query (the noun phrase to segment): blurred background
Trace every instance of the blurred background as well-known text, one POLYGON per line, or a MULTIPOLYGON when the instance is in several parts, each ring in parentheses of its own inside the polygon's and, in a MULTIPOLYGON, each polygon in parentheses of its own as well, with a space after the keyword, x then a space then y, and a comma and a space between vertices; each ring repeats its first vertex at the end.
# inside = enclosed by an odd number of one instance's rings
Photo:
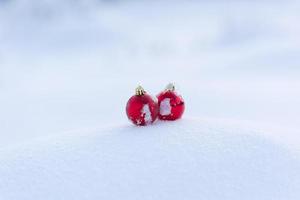
POLYGON ((163 89, 168 82, 175 82, 186 101, 186 110, 185 117, 220 119, 248 124, 263 131, 277 141, 295 147, 300 147, 300 12, 300 2, 289 0, 264 0, 260 1, 242 0, 185 1, 131 0, 63 0, 0 0, 0 147, 13 145, 39 137, 71 131, 77 131, 110 126, 129 125, 125 112, 125 106, 129 97, 134 94, 135 87, 140 84, 150 93, 155 95, 163 89))

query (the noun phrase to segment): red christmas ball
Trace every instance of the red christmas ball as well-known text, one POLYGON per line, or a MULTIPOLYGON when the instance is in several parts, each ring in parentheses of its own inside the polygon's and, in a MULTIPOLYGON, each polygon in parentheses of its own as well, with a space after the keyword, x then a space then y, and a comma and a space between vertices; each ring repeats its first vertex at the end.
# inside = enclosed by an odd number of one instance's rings
POLYGON ((176 120, 182 117, 183 113, 184 113, 185 107, 184 101, 182 97, 176 93, 175 88, 176 87, 172 84, 169 84, 164 91, 157 95, 158 101, 159 111, 158 118, 162 120, 176 120))
POLYGON ((158 106, 157 101, 147 94, 146 93, 140 85, 136 90, 136 94, 129 99, 127 103, 126 109, 127 117, 136 125, 140 126, 144 126, 152 123, 157 119, 158 113, 158 106))

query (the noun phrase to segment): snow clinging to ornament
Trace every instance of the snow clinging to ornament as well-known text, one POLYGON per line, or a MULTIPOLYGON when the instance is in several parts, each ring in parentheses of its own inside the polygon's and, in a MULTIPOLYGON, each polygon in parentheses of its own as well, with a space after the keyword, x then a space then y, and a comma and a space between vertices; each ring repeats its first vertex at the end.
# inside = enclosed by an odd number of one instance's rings
POLYGON ((158 108, 157 100, 152 98, 151 96, 147 94, 145 90, 140 86, 136 87, 136 91, 135 95, 130 98, 127 103, 126 109, 127 117, 136 125, 140 126, 144 126, 153 123, 157 118, 159 109, 158 108))
POLYGON ((171 83, 167 85, 166 89, 157 95, 158 101, 159 112, 158 116, 160 120, 172 120, 170 121, 176 120, 181 118, 184 112, 185 108, 185 106, 183 98, 180 95, 179 96, 175 90, 175 85, 171 83))
POLYGON ((169 83, 165 90, 161 92, 157 95, 157 99, 147 94, 145 90, 141 86, 137 86, 135 94, 128 101, 126 107, 126 112, 128 119, 136 125, 140 126, 144 126, 152 123, 158 118, 161 120, 168 120, 173 121, 181 118, 185 109, 184 101, 182 97, 176 93, 174 84, 169 83))

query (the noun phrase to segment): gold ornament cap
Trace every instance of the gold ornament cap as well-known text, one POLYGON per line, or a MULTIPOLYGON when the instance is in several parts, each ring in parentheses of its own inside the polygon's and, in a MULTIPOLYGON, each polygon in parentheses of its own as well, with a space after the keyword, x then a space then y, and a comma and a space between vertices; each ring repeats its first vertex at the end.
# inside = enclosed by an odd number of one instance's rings
POLYGON ((141 96, 145 94, 146 92, 143 88, 143 87, 139 85, 136 89, 135 92, 135 93, 137 96, 141 96))
POLYGON ((174 83, 170 83, 166 86, 165 91, 170 91, 174 92, 175 91, 175 87, 174 83))

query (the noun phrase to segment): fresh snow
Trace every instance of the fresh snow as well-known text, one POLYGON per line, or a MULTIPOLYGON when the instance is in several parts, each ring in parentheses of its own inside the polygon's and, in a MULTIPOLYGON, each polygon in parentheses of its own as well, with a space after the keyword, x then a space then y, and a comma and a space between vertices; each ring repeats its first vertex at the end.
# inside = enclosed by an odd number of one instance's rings
POLYGON ((300 200, 299 188, 300 132, 299 104, 300 94, 300 22, 300 2, 291 0, 265 1, 227 1, 223 0, 211 1, 113 1, 70 1, 0 0, 0 200, 55 199, 205 199, 300 200), (182 120, 166 123, 159 121, 148 127, 135 127, 127 119, 125 111, 126 102, 132 96, 137 85, 142 85, 148 94, 155 96, 160 93, 169 82, 175 82, 177 92, 183 96, 186 108, 182 120))
POLYGON ((142 113, 143 117, 144 115, 144 119, 146 124, 150 124, 152 122, 152 118, 149 106, 150 105, 146 104, 143 106, 142 113))
POLYGON ((293 1, 216 1, 209 2, 199 1, 121 1, 109 1, 105 3, 91 0, 76 2, 55 0, 51 1, 17 0, 0 2, 0 147, 10 145, 59 132, 127 122, 124 112, 124 108, 129 97, 134 94, 135 87, 141 84, 149 94, 156 95, 164 89, 167 83, 175 82, 177 88, 186 101, 185 115, 189 116, 245 120, 253 123, 255 127, 262 128, 273 138, 300 151, 299 113, 300 83, 299 41, 300 29, 299 1, 293 1))
POLYGON ((281 146, 271 142, 257 132, 236 126, 232 127, 226 123, 208 120, 190 119, 184 119, 176 122, 159 122, 154 125, 146 127, 139 127, 124 125, 103 129, 67 133, 33 141, 2 152, 0 159, 0 199, 20 199, 24 200, 39 199, 79 199, 108 199, 146 199, 166 199, 177 200, 187 199, 191 200, 206 199, 250 200, 257 199, 284 200, 282 199, 297 200, 300 194, 300 161, 291 153, 281 146))
POLYGON ((170 98, 165 98, 162 102, 161 100, 160 109, 160 114, 163 115, 170 115, 171 113, 171 111, 170 98))

